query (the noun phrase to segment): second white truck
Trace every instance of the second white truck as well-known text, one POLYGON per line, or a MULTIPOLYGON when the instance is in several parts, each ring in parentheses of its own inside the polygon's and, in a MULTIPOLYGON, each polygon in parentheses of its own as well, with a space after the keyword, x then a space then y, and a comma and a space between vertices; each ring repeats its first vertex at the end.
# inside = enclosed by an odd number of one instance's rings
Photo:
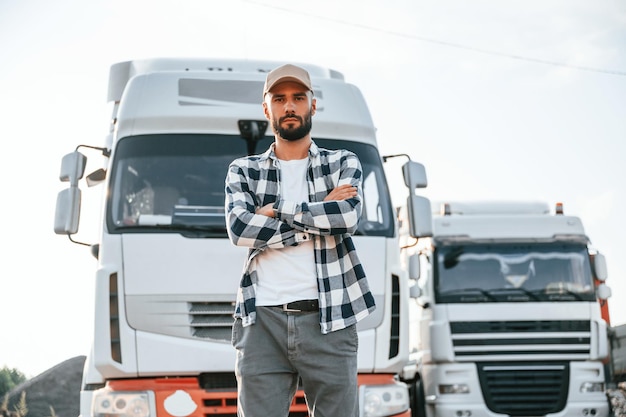
POLYGON ((434 214, 432 238, 419 240, 411 247, 410 231, 406 231, 407 258, 415 281, 414 294, 419 295, 412 307, 411 364, 406 370, 415 373, 411 386, 414 393, 413 415, 433 417, 576 416, 609 416, 609 408, 605 392, 604 364, 608 354, 607 325, 601 314, 601 306, 610 294, 609 288, 603 283, 607 276, 605 258, 593 248, 578 217, 565 215, 561 203, 551 212, 548 204, 533 202, 458 202, 442 203, 440 212, 434 214))

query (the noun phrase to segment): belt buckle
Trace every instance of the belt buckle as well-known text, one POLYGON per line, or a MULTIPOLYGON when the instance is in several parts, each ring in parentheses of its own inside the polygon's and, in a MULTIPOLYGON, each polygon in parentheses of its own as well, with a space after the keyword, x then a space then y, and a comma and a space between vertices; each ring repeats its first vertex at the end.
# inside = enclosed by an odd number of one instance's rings
POLYGON ((286 303, 282 305, 282 311, 285 312, 302 312, 302 310, 298 309, 293 309, 289 308, 289 304, 291 303, 286 303))

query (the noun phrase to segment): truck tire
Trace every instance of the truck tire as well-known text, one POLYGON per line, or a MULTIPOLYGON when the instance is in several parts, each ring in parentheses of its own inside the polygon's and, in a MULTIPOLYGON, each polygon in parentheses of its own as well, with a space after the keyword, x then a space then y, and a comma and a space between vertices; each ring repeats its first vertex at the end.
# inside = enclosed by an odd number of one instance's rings
POLYGON ((423 386, 421 379, 416 379, 410 386, 409 391, 410 397, 411 413, 412 417, 427 417, 426 413, 425 396, 423 386))

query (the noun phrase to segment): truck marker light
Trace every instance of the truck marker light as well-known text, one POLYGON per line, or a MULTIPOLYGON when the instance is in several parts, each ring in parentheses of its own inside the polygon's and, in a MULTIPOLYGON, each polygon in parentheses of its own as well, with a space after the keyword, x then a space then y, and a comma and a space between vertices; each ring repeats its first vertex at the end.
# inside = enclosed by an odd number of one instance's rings
POLYGON ((448 384, 442 385, 444 384, 440 385, 439 385, 438 389, 440 394, 466 394, 470 393, 469 386, 465 384, 448 384))
POLYGON ((563 215, 564 214, 563 203, 561 202, 557 202, 556 205, 555 210, 555 214, 559 215, 563 215))
POLYGON ((605 386, 603 382, 594 382, 586 381, 588 382, 583 382, 580 387, 580 392, 583 393, 591 393, 604 392, 605 390, 605 386))

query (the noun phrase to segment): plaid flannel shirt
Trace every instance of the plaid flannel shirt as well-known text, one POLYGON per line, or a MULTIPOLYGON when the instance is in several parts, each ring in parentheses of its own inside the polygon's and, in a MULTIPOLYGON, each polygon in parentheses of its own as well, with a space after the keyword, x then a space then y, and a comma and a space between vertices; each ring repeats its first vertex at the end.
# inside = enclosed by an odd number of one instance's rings
POLYGON ((263 154, 239 158, 230 164, 225 183, 225 206, 229 237, 235 245, 250 248, 240 284, 234 316, 242 319, 243 326, 254 324, 256 317, 255 289, 258 278, 256 270, 256 255, 267 248, 279 249, 312 238, 313 242, 319 293, 321 331, 325 334, 351 325, 365 317, 375 309, 375 303, 350 235, 356 231, 362 208, 362 172, 360 162, 355 154, 346 150, 330 150, 319 148, 312 142, 309 151, 309 164, 307 172, 309 202, 282 201, 279 162, 274 153, 274 144, 263 154), (350 184, 357 187, 358 195, 347 201, 322 201, 333 189, 342 184, 350 184), (273 202, 276 218, 255 214, 255 209, 273 202))

